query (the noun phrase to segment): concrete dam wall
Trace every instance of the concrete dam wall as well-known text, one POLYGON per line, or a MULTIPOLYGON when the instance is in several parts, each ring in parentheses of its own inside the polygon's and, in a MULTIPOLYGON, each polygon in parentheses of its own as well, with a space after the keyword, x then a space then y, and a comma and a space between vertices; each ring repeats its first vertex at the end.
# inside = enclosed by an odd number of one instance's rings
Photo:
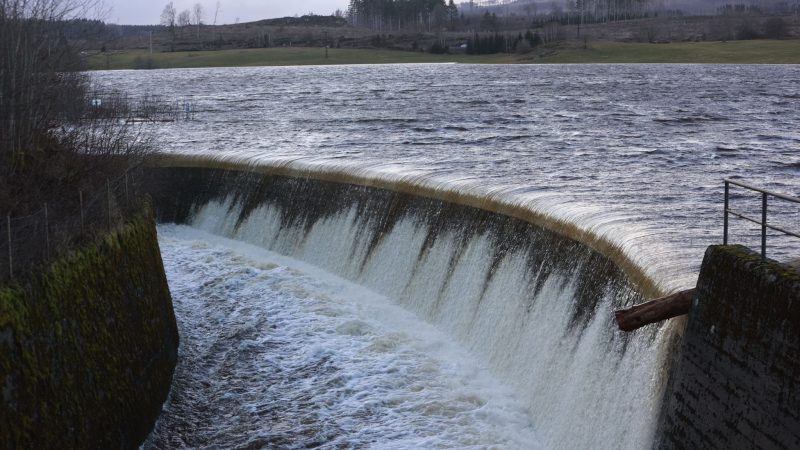
POLYGON ((152 215, 144 214, 112 232, 51 264, 23 284, 0 288, 0 442, 0 448, 137 448, 149 433, 167 396, 177 356, 178 336, 171 298, 163 268, 152 215))
POLYGON ((785 449, 800 448, 800 274, 795 269, 770 260, 763 261, 759 255, 742 246, 712 246, 707 250, 698 282, 694 308, 690 314, 680 350, 671 371, 670 386, 665 394, 663 418, 656 448, 668 449, 689 448, 718 448, 737 449, 766 448, 785 449))

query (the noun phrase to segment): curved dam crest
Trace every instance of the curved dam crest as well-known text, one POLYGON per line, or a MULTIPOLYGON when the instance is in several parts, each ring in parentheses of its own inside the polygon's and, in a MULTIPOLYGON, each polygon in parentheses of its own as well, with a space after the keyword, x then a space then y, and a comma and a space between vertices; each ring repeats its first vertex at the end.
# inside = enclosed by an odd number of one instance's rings
POLYGON ((624 222, 624 217, 606 223, 592 223, 592 213, 596 208, 571 202, 567 205, 556 198, 540 198, 524 192, 509 192, 505 187, 498 190, 475 183, 468 177, 456 179, 442 179, 400 169, 389 171, 384 168, 374 169, 368 166, 343 163, 335 166, 328 160, 318 163, 308 158, 239 158, 229 155, 212 156, 189 154, 160 154, 149 162, 154 166, 216 169, 221 170, 244 171, 272 176, 282 176, 375 188, 471 207, 515 218, 539 226, 576 241, 602 254, 622 269, 642 293, 649 297, 658 297, 695 285, 697 275, 681 269, 677 273, 673 269, 674 261, 658 258, 663 250, 637 241, 638 237, 644 236, 648 233, 624 222))
POLYGON ((454 337, 520 394, 547 448, 580 448, 601 447, 644 448, 652 445, 664 384, 667 349, 673 344, 679 322, 622 335, 613 325, 612 311, 665 291, 664 284, 650 280, 621 247, 570 223, 530 209, 500 195, 482 197, 467 190, 448 190, 405 177, 375 177, 340 170, 322 171, 292 165, 240 165, 230 161, 168 157, 150 170, 160 220, 186 223, 201 230, 249 243, 304 261, 381 293, 454 337))

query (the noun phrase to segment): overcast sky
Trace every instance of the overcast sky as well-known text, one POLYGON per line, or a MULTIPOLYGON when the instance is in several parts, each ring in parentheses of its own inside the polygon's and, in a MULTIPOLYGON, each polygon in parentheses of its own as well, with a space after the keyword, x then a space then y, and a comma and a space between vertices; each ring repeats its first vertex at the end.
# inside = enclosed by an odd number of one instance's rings
MULTIPOLYGON (((242 22, 271 18, 306 14, 310 12, 323 15, 332 14, 337 8, 345 10, 349 0, 220 0, 221 10, 217 19, 217 24, 228 23, 234 23, 237 18, 242 22)), ((106 6, 110 11, 105 18, 105 22, 124 24, 159 24, 161 12, 169 0, 104 0, 106 6)), ((205 9, 205 23, 213 23, 216 0, 199 0, 205 9)), ((178 11, 191 8, 198 0, 173 0, 173 4, 178 11)))

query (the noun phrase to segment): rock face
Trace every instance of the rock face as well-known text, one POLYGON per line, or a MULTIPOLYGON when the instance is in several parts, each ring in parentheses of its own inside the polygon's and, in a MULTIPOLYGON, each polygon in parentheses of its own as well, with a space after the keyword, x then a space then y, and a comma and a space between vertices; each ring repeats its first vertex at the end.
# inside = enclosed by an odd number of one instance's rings
POLYGON ((712 246, 707 250, 697 285, 696 304, 690 313, 682 347, 670 374, 670 383, 665 394, 659 436, 654 447, 663 449, 682 448, 800 448, 800 272, 790 267, 770 260, 762 261, 759 255, 741 246, 712 246))
POLYGON ((168 394, 177 355, 178 333, 158 245, 154 221, 148 212, 115 231, 52 264, 24 285, 0 288, 0 438, 0 448, 136 448, 148 435, 168 394))

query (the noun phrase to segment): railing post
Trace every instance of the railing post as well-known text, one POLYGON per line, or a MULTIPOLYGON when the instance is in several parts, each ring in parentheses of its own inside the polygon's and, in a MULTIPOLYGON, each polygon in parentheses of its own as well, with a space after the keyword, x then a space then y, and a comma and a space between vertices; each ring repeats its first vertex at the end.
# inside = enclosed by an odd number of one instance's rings
POLYGON ((762 259, 766 259, 766 249, 767 227, 767 192, 762 192, 762 225, 761 248, 761 253, 762 259))
POLYGON ((11 222, 11 218, 9 213, 7 216, 7 228, 8 250, 9 276, 13 280, 13 264, 12 241, 11 222))
POLYGON ((112 221, 111 218, 111 194, 110 181, 107 177, 107 217, 108 227, 110 230, 112 221))
POLYGON ((45 230, 45 236, 46 252, 45 256, 48 261, 50 258, 50 250, 49 229, 49 225, 48 210, 47 203, 44 203, 44 208, 45 230))
POLYGON ((724 182, 724 222, 723 241, 723 245, 727 245, 728 241, 728 221, 729 199, 729 183, 726 179, 724 182))
POLYGON ((80 218, 81 233, 82 235, 85 231, 85 216, 83 202, 83 198, 82 191, 79 190, 79 198, 80 218))

